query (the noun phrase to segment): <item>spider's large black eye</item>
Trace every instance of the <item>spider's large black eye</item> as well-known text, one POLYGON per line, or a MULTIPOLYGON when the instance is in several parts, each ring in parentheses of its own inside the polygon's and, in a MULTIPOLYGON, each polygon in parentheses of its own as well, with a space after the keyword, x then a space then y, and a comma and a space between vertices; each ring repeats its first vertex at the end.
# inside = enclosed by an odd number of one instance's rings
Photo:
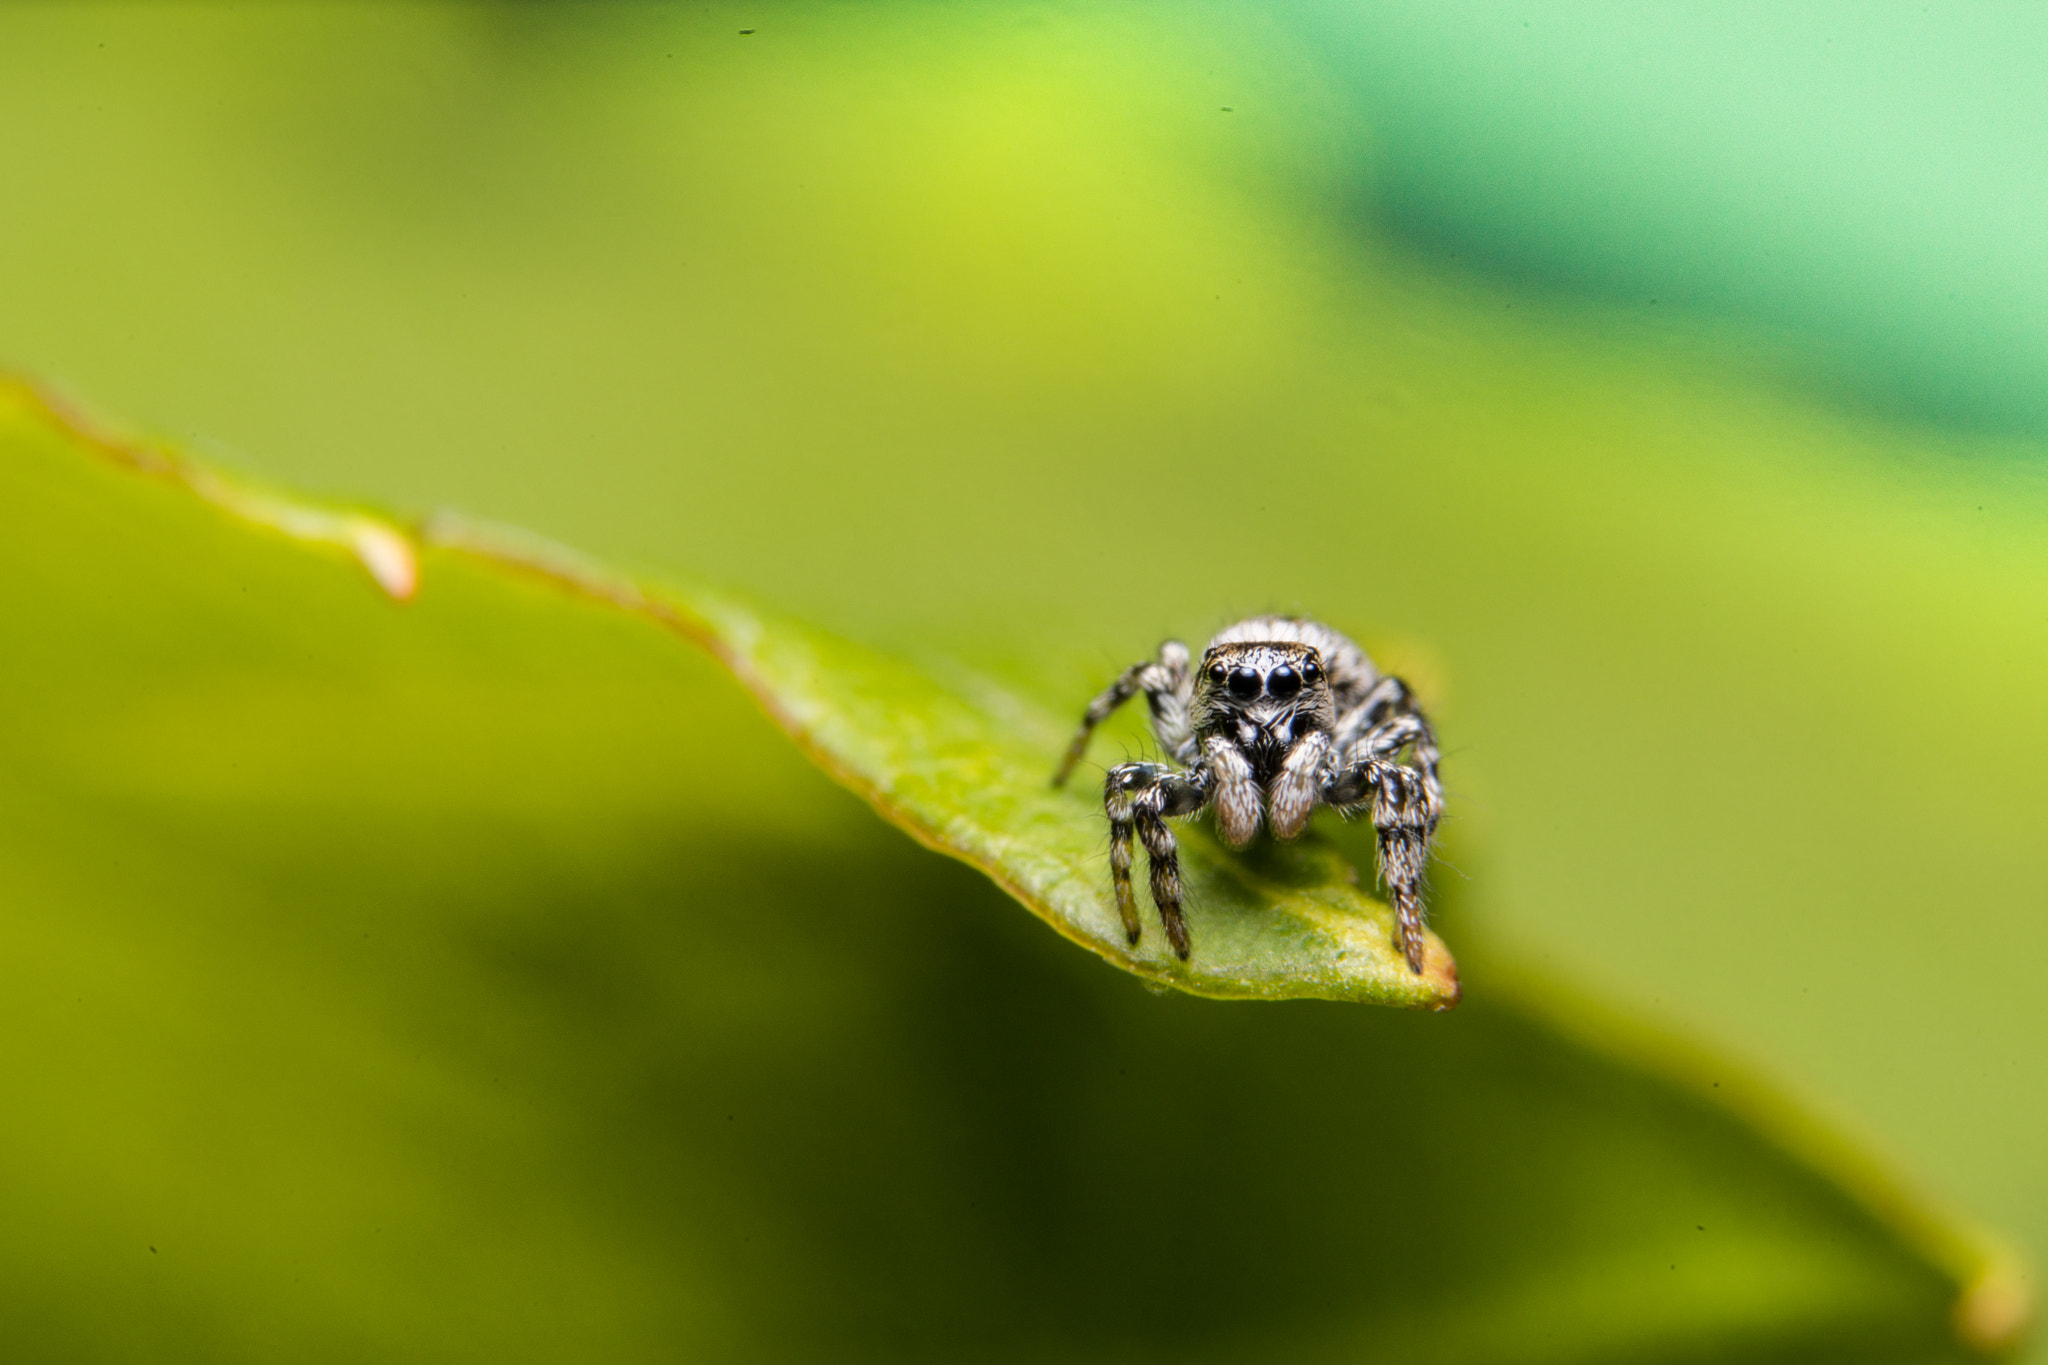
POLYGON ((1259 675, 1252 669, 1241 667, 1230 672, 1228 684, 1229 690, 1234 697, 1240 700, 1250 700, 1258 696, 1261 690, 1261 681, 1259 675))
POLYGON ((1220 686, 1224 684, 1227 676, 1227 671, 1221 663, 1211 664, 1207 671, 1207 676, 1213 684, 1220 686))
POLYGON ((1292 667, 1285 665, 1278 666, 1268 675, 1267 686, 1270 695, 1281 700, 1291 699, 1301 691, 1302 680, 1292 667))

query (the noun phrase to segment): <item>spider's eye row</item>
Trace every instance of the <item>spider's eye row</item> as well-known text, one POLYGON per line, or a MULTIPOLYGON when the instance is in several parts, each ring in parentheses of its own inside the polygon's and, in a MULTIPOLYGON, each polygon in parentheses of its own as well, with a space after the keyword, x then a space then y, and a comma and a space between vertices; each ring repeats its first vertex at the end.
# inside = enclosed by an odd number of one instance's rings
POLYGON ((1230 672, 1228 685, 1230 693, 1239 700, 1250 700, 1258 696, 1262 688, 1261 679, 1255 671, 1249 668, 1240 667, 1230 672))

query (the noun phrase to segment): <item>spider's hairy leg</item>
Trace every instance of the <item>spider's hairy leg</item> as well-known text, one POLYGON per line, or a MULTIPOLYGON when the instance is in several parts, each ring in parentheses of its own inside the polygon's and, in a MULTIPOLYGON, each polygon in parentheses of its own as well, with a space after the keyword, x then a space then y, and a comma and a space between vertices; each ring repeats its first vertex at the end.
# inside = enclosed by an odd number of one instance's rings
POLYGON ((1084 755, 1093 729, 1109 718, 1122 704, 1141 691, 1147 695, 1157 733, 1170 752, 1178 752, 1185 744, 1187 706, 1193 695, 1188 670, 1189 656, 1187 647, 1177 640, 1163 643, 1158 658, 1133 664, 1091 702, 1051 782, 1061 787, 1084 755), (1177 726, 1171 738, 1168 733, 1170 726, 1177 726))
POLYGON ((1190 943, 1182 913, 1183 892, 1175 840, 1164 818, 1193 813, 1205 804, 1212 788, 1206 767, 1182 774, 1160 763, 1127 763, 1111 769, 1105 780, 1104 803, 1111 827, 1111 875, 1118 907, 1128 939, 1135 946, 1142 932, 1130 878, 1133 834, 1144 843, 1148 858, 1151 892, 1171 947, 1183 961, 1189 956, 1190 943))
POLYGON ((1268 825, 1276 839, 1291 840, 1300 835, 1320 801, 1325 767, 1332 748, 1331 736, 1317 730, 1307 734, 1294 744, 1271 786, 1268 797, 1268 825))
POLYGON ((1411 971, 1421 974, 1424 914, 1421 898, 1421 885, 1434 827, 1421 796, 1423 786, 1420 774, 1404 765, 1377 759, 1366 759, 1352 772, 1339 777, 1333 797, 1351 797, 1350 805, 1366 799, 1376 834, 1380 876, 1396 912, 1402 949, 1411 971))
POLYGON ((1170 830, 1156 814, 1141 809, 1137 814, 1138 832, 1147 849, 1151 892, 1169 942, 1178 957, 1185 961, 1190 955, 1191 945, 1182 912, 1183 889, 1179 869, 1176 842, 1170 830))
MULTIPOLYGON (((1135 825, 1127 808, 1123 817, 1119 818, 1113 808, 1110 817, 1111 839, 1109 852, 1112 884, 1118 910, 1128 943, 1135 945, 1142 935, 1142 923, 1135 901, 1131 880, 1132 848, 1135 825)), ((1106 798, 1106 806, 1114 798, 1106 798)))
POLYGON ((1159 689, 1146 688, 1146 695, 1153 732, 1167 754, 1180 764, 1190 764, 1194 758, 1194 724, 1192 714, 1194 683, 1188 647, 1180 641, 1168 640, 1160 647, 1158 663, 1169 686, 1159 689))
POLYGON ((1349 749, 1363 734, 1394 714, 1421 714, 1411 692, 1400 678, 1390 675, 1380 676, 1357 703, 1340 716, 1335 727, 1336 748, 1341 752, 1349 749))
POLYGON ((1422 973, 1424 915, 1420 891, 1433 837, 1444 807, 1437 767, 1440 758, 1432 732, 1419 714, 1396 716, 1363 735, 1323 791, 1325 801, 1342 808, 1368 802, 1377 838, 1381 880, 1387 887, 1396 912, 1404 956, 1413 973, 1422 973), (1405 747, 1411 750, 1411 764, 1396 763, 1392 757, 1405 747))

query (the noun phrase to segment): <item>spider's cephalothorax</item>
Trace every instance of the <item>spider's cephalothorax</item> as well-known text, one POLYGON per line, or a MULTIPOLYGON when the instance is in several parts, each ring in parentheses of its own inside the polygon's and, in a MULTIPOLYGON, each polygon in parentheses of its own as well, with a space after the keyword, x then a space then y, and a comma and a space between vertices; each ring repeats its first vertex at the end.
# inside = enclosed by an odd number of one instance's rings
POLYGON ((1142 931, 1130 877, 1134 834, 1147 848, 1152 894, 1171 945, 1183 960, 1189 955, 1176 844, 1165 818, 1192 815, 1213 807, 1218 832, 1232 848, 1248 844, 1263 824, 1281 840, 1299 836, 1317 805, 1333 806, 1346 816, 1368 813, 1377 831, 1380 871, 1397 913, 1404 956, 1413 972, 1423 970, 1421 882, 1443 803, 1434 735, 1403 682, 1379 673, 1358 645, 1328 627, 1308 620, 1262 616, 1230 626, 1212 639, 1197 666, 1181 641, 1166 641, 1155 659, 1133 665, 1091 703, 1053 781, 1061 785, 1084 754, 1092 730, 1134 694, 1146 695, 1153 729, 1170 763, 1124 763, 1108 770, 1103 797, 1111 828, 1110 861, 1114 891, 1128 938, 1135 945, 1142 931))

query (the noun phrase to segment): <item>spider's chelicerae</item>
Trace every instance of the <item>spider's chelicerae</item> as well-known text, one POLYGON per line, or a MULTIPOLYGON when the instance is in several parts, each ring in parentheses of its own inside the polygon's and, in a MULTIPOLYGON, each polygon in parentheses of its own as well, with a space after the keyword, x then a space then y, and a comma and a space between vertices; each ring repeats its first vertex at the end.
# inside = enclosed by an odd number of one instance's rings
POLYGON ((1151 891, 1169 941, 1182 960, 1190 954, 1175 839, 1165 820, 1213 808, 1220 837, 1233 848, 1246 846, 1264 824, 1280 840, 1298 837, 1319 805, 1333 806, 1346 816, 1368 813, 1376 829, 1381 878, 1392 896, 1406 962, 1419 975, 1423 958, 1421 882, 1443 804, 1434 734, 1402 680, 1379 672, 1356 643, 1317 621, 1267 616, 1233 624, 1211 639, 1197 668, 1182 641, 1162 643, 1156 659, 1134 664, 1090 704, 1053 780, 1060 786, 1083 756, 1093 729, 1138 692, 1147 697, 1153 731, 1171 763, 1127 762, 1107 770, 1103 799, 1111 829, 1110 866, 1117 903, 1129 941, 1137 943, 1142 928, 1131 883, 1133 835, 1145 844, 1151 891))

